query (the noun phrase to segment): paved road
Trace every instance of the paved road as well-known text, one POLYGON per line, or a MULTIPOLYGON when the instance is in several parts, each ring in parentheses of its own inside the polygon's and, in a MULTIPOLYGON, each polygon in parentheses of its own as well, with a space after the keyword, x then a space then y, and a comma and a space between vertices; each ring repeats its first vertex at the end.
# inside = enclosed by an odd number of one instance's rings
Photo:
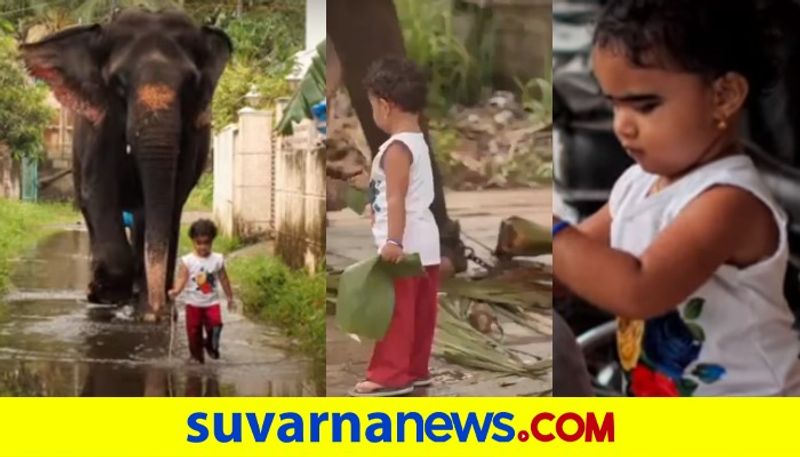
MULTIPOLYGON (((492 249, 496 244, 497 233, 502 219, 514 215, 524 217, 548 226, 552 220, 552 193, 550 189, 532 190, 519 190, 464 192, 450 192, 446 195, 450 217, 460 221, 463 233, 478 242, 466 238, 467 244, 475 248, 478 255, 489 258, 488 250, 479 248, 480 243, 492 249)), ((416 390, 415 395, 438 396, 503 396, 536 395, 549 390, 552 382, 550 377, 540 380, 517 377, 498 378, 495 373, 464 368, 435 358, 431 364, 438 381, 432 388, 416 390)), ((353 384, 363 377, 371 346, 368 342, 359 343, 339 330, 330 316, 327 325, 327 391, 330 396, 344 395, 353 384)), ((367 219, 347 210, 328 214, 327 245, 327 262, 332 267, 344 267, 357 260, 374 254, 367 219)), ((551 357, 552 345, 549 337, 532 334, 528 331, 509 322, 501 322, 505 330, 507 343, 512 347, 543 357, 551 357)))

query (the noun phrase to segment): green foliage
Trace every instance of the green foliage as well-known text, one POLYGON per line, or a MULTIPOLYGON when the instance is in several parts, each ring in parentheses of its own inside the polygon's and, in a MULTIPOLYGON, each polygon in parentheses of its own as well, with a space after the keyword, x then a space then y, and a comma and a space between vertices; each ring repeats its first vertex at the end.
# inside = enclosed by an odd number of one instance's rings
POLYGON ((184 207, 184 211, 211 211, 213 204, 213 173, 204 173, 201 177, 199 181, 190 194, 184 207))
POLYGON ((429 106, 435 113, 444 114, 454 104, 474 104, 480 98, 482 87, 490 85, 490 80, 493 67, 493 41, 492 21, 487 12, 482 9, 474 15, 472 31, 464 42, 456 35, 453 22, 452 5, 449 0, 434 0, 422 2, 415 0, 395 0, 408 56, 429 73, 429 106))
POLYGON ((214 18, 214 23, 225 30, 231 38, 234 46, 234 57, 223 75, 216 90, 213 106, 214 128, 218 131, 237 120, 238 111, 246 106, 244 97, 254 85, 262 98, 261 105, 253 108, 262 108, 270 106, 279 98, 290 94, 289 85, 285 78, 293 68, 293 55, 302 49, 304 24, 304 4, 297 2, 263 1, 252 11, 237 19, 231 12, 224 9, 214 18))
POLYGON ((524 83, 515 77, 515 81, 520 91, 522 105, 525 110, 533 114, 535 121, 548 124, 552 123, 553 102, 552 93, 552 84, 549 80, 541 78, 533 78, 524 83))
POLYGON ((270 106, 277 98, 285 96, 290 93, 289 84, 285 79, 285 75, 277 76, 266 73, 254 66, 240 62, 233 62, 226 70, 221 79, 215 93, 212 107, 215 131, 217 131, 234 122, 238 119, 238 111, 247 105, 244 98, 253 84, 262 96, 261 106, 255 108, 270 106))
POLYGON ((210 24, 224 28, 228 22, 238 18, 237 5, 242 5, 241 17, 250 17, 265 21, 273 20, 278 16, 292 17, 292 26, 298 27, 301 32, 304 22, 305 2, 296 0, 248 0, 240 2, 236 0, 171 0, 183 5, 183 9, 197 21, 204 24, 210 24))
POLYGON ((140 8, 152 11, 156 11, 168 8, 174 8, 178 2, 170 0, 80 0, 68 2, 69 3, 78 4, 76 8, 72 9, 71 16, 82 23, 89 23, 101 21, 107 19, 115 6, 120 9, 133 8, 140 8))
POLYGON ((277 75, 286 74, 292 70, 292 56, 302 49, 304 25, 303 10, 298 12, 283 13, 268 17, 252 16, 245 16, 231 20, 223 28, 233 41, 235 50, 235 58, 242 61, 255 64, 263 68, 267 68, 269 73, 277 75))
POLYGON ((35 25, 44 25, 51 33, 70 25, 79 23, 86 24, 105 21, 110 18, 114 7, 119 9, 134 8, 140 8, 155 11, 170 8, 177 8, 179 0, 63 0, 59 1, 47 0, 18 0, 3 2, 0 12, 8 21, 14 24, 20 38, 24 37, 27 30, 35 25))
POLYGON ((457 145, 460 133, 446 121, 436 120, 429 121, 429 131, 433 144, 433 149, 436 161, 445 180, 445 185, 449 185, 448 179, 451 175, 454 167, 457 165, 457 161, 452 157, 452 153, 457 145))
POLYGON ((48 225, 70 221, 79 217, 71 205, 60 203, 56 204, 26 203, 14 200, 0 199, 0 250, 0 291, 6 288, 10 269, 10 260, 32 245, 40 238, 48 233, 48 225))
POLYGON ((46 104, 46 89, 41 86, 35 86, 27 80, 24 71, 17 58, 16 44, 12 38, 0 34, 0 93, 0 143, 8 146, 15 157, 37 157, 42 153, 44 132, 53 116, 53 112, 46 104))
POLYGON ((297 340, 302 350, 318 361, 325 360, 325 316, 326 278, 324 274, 309 275, 306 271, 293 271, 277 258, 264 256, 238 258, 230 262, 227 268, 232 282, 246 310, 283 329, 287 335, 297 340))

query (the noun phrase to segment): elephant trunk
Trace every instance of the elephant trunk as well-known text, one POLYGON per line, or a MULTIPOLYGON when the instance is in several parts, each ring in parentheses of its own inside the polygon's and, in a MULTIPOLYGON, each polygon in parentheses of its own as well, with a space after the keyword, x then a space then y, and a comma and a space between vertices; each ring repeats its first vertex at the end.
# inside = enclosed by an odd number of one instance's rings
POLYGON ((170 249, 170 244, 176 207, 176 176, 180 146, 180 114, 176 108, 153 113, 148 126, 141 129, 138 134, 136 151, 142 184, 145 216, 144 251, 144 260, 150 311, 156 315, 165 307, 167 300, 166 292, 169 285, 167 284, 170 249))

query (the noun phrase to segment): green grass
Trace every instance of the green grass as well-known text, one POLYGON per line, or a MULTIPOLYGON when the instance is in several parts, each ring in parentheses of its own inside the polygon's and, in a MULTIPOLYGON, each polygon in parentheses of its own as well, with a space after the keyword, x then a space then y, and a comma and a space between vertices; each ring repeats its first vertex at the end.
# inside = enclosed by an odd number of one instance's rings
POLYGON ((60 203, 26 203, 14 200, 0 199, 0 253, 0 290, 4 290, 8 286, 7 282, 10 272, 10 260, 35 244, 38 240, 54 231, 54 225, 70 222, 80 218, 79 214, 74 210, 70 204, 60 203))
POLYGON ((213 204, 213 174, 209 173, 205 173, 201 176, 199 181, 190 194, 184 207, 184 211, 211 211, 213 204))
POLYGON ((233 285, 247 312, 257 316, 279 327, 290 337, 297 341, 301 350, 313 358, 315 362, 324 361, 325 355, 325 313, 326 279, 325 274, 310 275, 305 271, 296 271, 289 268, 279 258, 260 255, 233 259, 227 267, 233 285))
MULTIPOLYGON (((227 254, 236 250, 242 247, 246 244, 237 237, 231 237, 220 234, 214 241, 212 251, 223 254, 227 254)), ((183 255, 189 253, 192 249, 192 243, 188 234, 189 228, 189 224, 183 224, 180 229, 179 244, 179 255, 183 255)))

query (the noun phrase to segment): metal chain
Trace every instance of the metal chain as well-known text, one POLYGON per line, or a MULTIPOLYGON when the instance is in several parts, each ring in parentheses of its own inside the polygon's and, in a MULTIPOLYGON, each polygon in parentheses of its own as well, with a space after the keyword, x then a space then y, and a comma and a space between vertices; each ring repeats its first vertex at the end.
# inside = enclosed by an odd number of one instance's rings
POLYGON ((473 248, 465 246, 464 249, 466 259, 472 261, 479 266, 487 270, 488 271, 492 269, 494 265, 492 265, 475 254, 475 250, 473 248))

